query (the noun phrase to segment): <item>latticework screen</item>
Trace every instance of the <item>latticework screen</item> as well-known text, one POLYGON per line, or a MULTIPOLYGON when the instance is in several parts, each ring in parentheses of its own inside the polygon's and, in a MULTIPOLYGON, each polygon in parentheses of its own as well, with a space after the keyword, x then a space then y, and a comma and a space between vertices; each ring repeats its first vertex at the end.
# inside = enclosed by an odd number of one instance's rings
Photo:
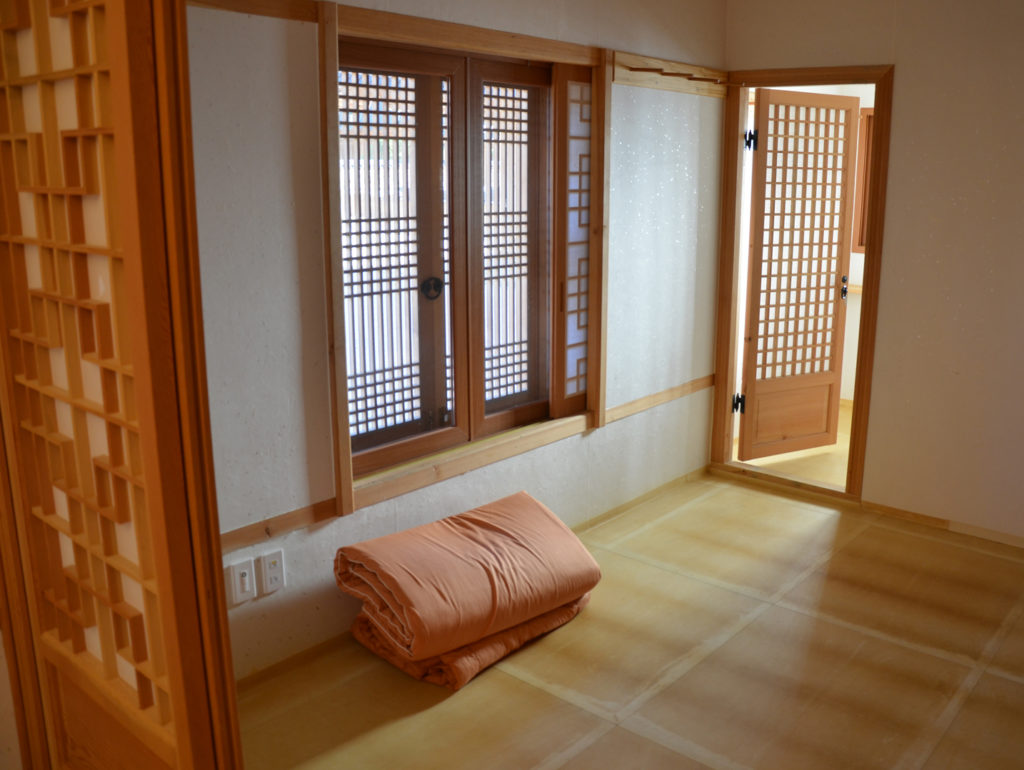
POLYGON ((529 88, 493 83, 483 83, 482 116, 482 225, 484 361, 485 402, 504 401, 529 392, 535 375, 531 370, 535 332, 531 325, 531 301, 536 301, 531 292, 531 216, 537 216, 530 209, 530 185, 539 183, 530 176, 530 136, 531 132, 530 93, 529 88))
POLYGON ((12 398, 20 476, 15 480, 27 519, 23 522, 42 639, 157 724, 169 726, 171 707, 149 523, 146 474, 143 465, 134 368, 127 330, 130 326, 124 284, 125 264, 142 256, 125 252, 119 240, 119 210, 114 168, 117 136, 113 126, 111 81, 106 42, 107 22, 104 2, 34 1, 0 4, 0 305, 4 370, 12 398))
POLYGON ((768 134, 760 139, 766 156, 758 317, 756 333, 756 376, 759 380, 831 371, 833 364, 835 303, 840 293, 839 269, 850 242, 844 215, 850 110, 792 104, 768 103, 768 134))
POLYGON ((342 258, 350 430, 353 437, 370 436, 371 444, 395 438, 395 432, 411 433, 444 424, 451 413, 450 254, 448 219, 448 91, 445 79, 343 69, 339 74, 342 258), (439 230, 423 220, 430 218, 429 207, 417 198, 423 189, 443 200, 444 221, 439 230), (443 328, 424 323, 424 302, 444 303, 443 328), (421 281, 432 274, 441 280, 440 297, 432 300, 421 293, 421 281), (427 362, 428 351, 443 350, 448 353, 432 365, 427 362), (433 113, 440 126, 426 125, 433 113), (438 146, 430 146, 430 136, 438 136, 438 146), (430 261, 442 262, 434 273, 430 261), (424 100, 436 100, 437 105, 424 105, 424 100))
POLYGON ((588 328, 589 257, 591 125, 591 87, 589 83, 569 81, 568 86, 568 195, 566 239, 566 359, 565 396, 572 396, 586 391, 588 328))

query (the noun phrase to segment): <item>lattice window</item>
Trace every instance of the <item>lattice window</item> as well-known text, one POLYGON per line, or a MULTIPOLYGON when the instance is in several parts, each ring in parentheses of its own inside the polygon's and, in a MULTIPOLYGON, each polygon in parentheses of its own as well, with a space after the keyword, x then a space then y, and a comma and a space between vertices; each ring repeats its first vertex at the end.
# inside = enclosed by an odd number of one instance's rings
POLYGON ((492 401, 526 393, 531 385, 530 368, 531 350, 529 300, 530 254, 528 193, 531 182, 529 171, 529 144, 530 134, 529 91, 524 88, 485 83, 483 87, 483 160, 482 164, 483 228, 484 383, 486 401, 492 401))
POLYGON ((587 372, 589 267, 589 242, 591 123, 591 87, 589 83, 570 81, 568 85, 568 186, 566 248, 566 283, 565 294, 566 316, 566 353, 565 396, 572 396, 585 392, 587 372))
MULTIPOLYGON (((22 459, 18 483, 26 508, 24 521, 42 640, 89 676, 100 679, 121 703, 134 703, 141 714, 170 730, 171 702, 152 545, 132 354, 127 338, 130 323, 123 285, 127 261, 141 256, 126 253, 119 240, 115 156, 110 63, 107 59, 105 3, 53 1, 32 3, 32 20, 0 27, 0 313, 4 370, 12 396, 18 452, 22 459)), ((11 4, 5 4, 0 21, 10 22, 11 4)))
POLYGON ((448 83, 442 79, 384 72, 342 70, 339 74, 339 126, 342 191, 341 231, 350 429, 356 447, 374 445, 441 425, 451 412, 450 259, 448 212, 448 83), (444 324, 431 323, 425 316, 433 314, 419 284, 434 271, 430 262, 440 259, 444 324), (439 231, 427 221, 430 207, 419 202, 424 193, 443 200, 444 220, 439 231), (432 113, 440 117, 440 135, 421 123, 432 113), (440 361, 434 362, 433 349, 447 351, 440 361), (432 135, 437 135, 437 146, 429 146, 432 135))
POLYGON ((772 103, 768 105, 768 134, 765 145, 766 158, 761 275, 759 290, 760 314, 757 327, 756 378, 765 379, 831 371, 833 364, 834 307, 838 294, 838 274, 843 250, 849 248, 848 235, 843 226, 844 191, 848 109, 772 103))
POLYGON ((590 91, 586 67, 572 70, 572 88, 556 116, 565 133, 556 146, 565 162, 552 161, 552 68, 377 46, 343 40, 340 49, 341 268, 353 468, 357 475, 500 430, 550 416, 555 397, 560 415, 585 409, 589 261, 590 91), (568 241, 557 249, 549 242, 553 216, 549 199, 557 183, 568 241), (565 285, 565 307, 552 308, 552 289, 556 280, 565 285), (565 317, 555 328, 552 314, 565 310, 565 317), (551 344, 562 345, 552 357, 551 344), (551 169, 561 169, 557 182, 551 169), (563 381, 551 382, 554 371, 563 381))

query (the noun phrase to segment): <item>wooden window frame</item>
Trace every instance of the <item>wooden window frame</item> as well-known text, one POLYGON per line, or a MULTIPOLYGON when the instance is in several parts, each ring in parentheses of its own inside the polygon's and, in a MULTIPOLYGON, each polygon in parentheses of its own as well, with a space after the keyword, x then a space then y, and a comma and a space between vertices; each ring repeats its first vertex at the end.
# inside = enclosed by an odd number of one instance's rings
MULTIPOLYGON (((547 87, 546 108, 531 130, 542 143, 542 184, 531 190, 537 210, 544 212, 530 236, 548 263, 537 273, 535 326, 544 337, 543 398, 490 414, 485 405, 482 377, 482 328, 479 322, 482 275, 474 255, 452 254, 453 284, 465 279, 468 291, 465 304, 453 303, 453 336, 468 334, 468 340, 452 339, 455 353, 468 349, 470 361, 455 359, 455 393, 469 394, 468 409, 456 397, 455 426, 354 454, 347 425, 347 378, 338 363, 344 361, 344 321, 333 297, 337 290, 327 287, 334 363, 332 386, 338 485, 337 513, 347 513, 359 507, 352 491, 358 480, 390 471, 406 463, 466 444, 521 426, 588 415, 582 429, 603 424, 603 307, 604 217, 605 95, 601 80, 607 71, 595 49, 569 45, 572 55, 565 57, 566 45, 555 43, 542 65, 508 54, 525 52, 509 49, 519 36, 490 32, 505 45, 481 45, 474 35, 461 38, 462 25, 429 24, 436 34, 426 46, 402 33, 404 16, 338 7, 338 58, 327 55, 322 62, 322 108, 326 128, 337 123, 331 109, 331 82, 340 66, 354 66, 355 54, 388 47, 416 57, 417 52, 442 57, 465 57, 470 88, 466 103, 474 103, 473 88, 493 73, 497 80, 547 87), (585 76, 592 93, 590 216, 588 295, 588 366, 586 391, 564 397, 565 358, 565 247, 561 240, 565 232, 565 196, 560 189, 561 175, 565 173, 565 143, 555 138, 566 121, 552 101, 565 95, 567 80, 585 76), (359 20, 359 30, 348 30, 342 21, 353 13, 359 20), (466 371, 481 373, 467 382, 466 371)), ((479 208, 472 195, 479 180, 470 176, 479 162, 461 170, 454 167, 460 153, 452 152, 452 215, 462 207, 467 213, 469 234, 463 247, 471 250, 479 239, 479 208)), ((332 136, 324 136, 325 186, 341 183, 330 179, 336 161, 331 159, 332 136)), ((543 52, 535 40, 525 40, 531 56, 543 52)), ((328 237, 339 231, 337 222, 326 226, 328 237)), ((325 208, 325 220, 335 216, 336 208, 325 208)), ((368 67, 373 57, 361 57, 360 64, 368 67)), ((331 193, 325 189, 325 206, 329 206, 331 193)), ((470 152, 477 143, 468 142, 470 152)))
POLYGON ((475 59, 469 68, 468 110, 470 167, 467 174, 468 238, 470 372, 471 440, 546 419, 550 416, 548 394, 555 390, 549 358, 559 354, 551 343, 549 330, 556 325, 556 315, 548 307, 549 288, 556 260, 551 248, 549 217, 549 199, 554 180, 550 163, 549 118, 553 105, 550 67, 527 64, 508 64, 494 60, 475 59), (527 237, 534 263, 529 275, 529 340, 540 350, 530 368, 529 402, 520 404, 515 397, 497 402, 492 412, 486 401, 484 378, 485 365, 484 314, 483 222, 484 218, 482 195, 483 176, 482 143, 476 140, 483 127, 483 84, 493 82, 544 89, 545 99, 534 99, 529 128, 529 167, 539 179, 529 189, 530 206, 534 214, 527 237))
MULTIPOLYGON (((390 49, 342 38, 339 43, 339 68, 383 70, 400 68, 404 74, 450 78, 452 92, 450 128, 452 132, 451 171, 452 233, 464 231, 465 167, 464 145, 465 58, 457 55, 406 49, 390 49)), ((339 436, 339 443, 348 438, 352 459, 353 475, 360 476, 428 454, 444 450, 470 440, 468 408, 457 398, 453 425, 407 436, 397 435, 392 441, 360 451, 353 448, 353 441, 346 433, 339 436)), ((465 304, 453 302, 452 344, 456 393, 466 389, 466 331, 465 304)), ((453 295, 465 285, 466 243, 464 237, 452 237, 451 264, 453 295)), ((339 405, 348 405, 348 393, 346 380, 339 377, 339 405)), ((434 212, 421 212, 419 218, 420 229, 434 212)), ((422 187, 424 174, 417 174, 417 184, 422 187)), ((338 359, 344 358, 343 351, 338 351, 338 359)), ((334 307, 327 311, 338 315, 334 307)))

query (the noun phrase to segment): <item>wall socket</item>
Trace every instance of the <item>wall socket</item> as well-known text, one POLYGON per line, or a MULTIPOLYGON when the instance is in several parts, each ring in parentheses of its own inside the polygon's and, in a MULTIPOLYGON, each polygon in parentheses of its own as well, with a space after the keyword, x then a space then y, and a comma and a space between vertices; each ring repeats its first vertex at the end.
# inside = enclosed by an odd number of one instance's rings
POLYGON ((250 558, 229 566, 226 571, 227 575, 227 598, 233 606, 256 597, 256 583, 253 560, 250 558))
POLYGON ((260 594, 265 595, 284 587, 285 583, 285 573, 283 551, 280 549, 258 557, 257 562, 259 568, 260 594))

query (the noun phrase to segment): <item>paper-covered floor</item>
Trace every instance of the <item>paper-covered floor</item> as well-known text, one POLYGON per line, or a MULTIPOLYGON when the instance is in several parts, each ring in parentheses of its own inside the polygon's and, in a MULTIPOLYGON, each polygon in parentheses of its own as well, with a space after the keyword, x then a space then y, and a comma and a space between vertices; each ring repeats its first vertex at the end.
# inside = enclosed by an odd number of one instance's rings
POLYGON ((580 617, 486 671, 457 693, 414 681, 348 640, 239 691, 246 768, 252 770, 291 768, 564 768, 729 768, 830 768, 986 768, 1024 768, 1024 550, 841 507, 810 503, 722 480, 707 478, 673 484, 614 518, 578 532, 600 563, 605 576, 580 617))

